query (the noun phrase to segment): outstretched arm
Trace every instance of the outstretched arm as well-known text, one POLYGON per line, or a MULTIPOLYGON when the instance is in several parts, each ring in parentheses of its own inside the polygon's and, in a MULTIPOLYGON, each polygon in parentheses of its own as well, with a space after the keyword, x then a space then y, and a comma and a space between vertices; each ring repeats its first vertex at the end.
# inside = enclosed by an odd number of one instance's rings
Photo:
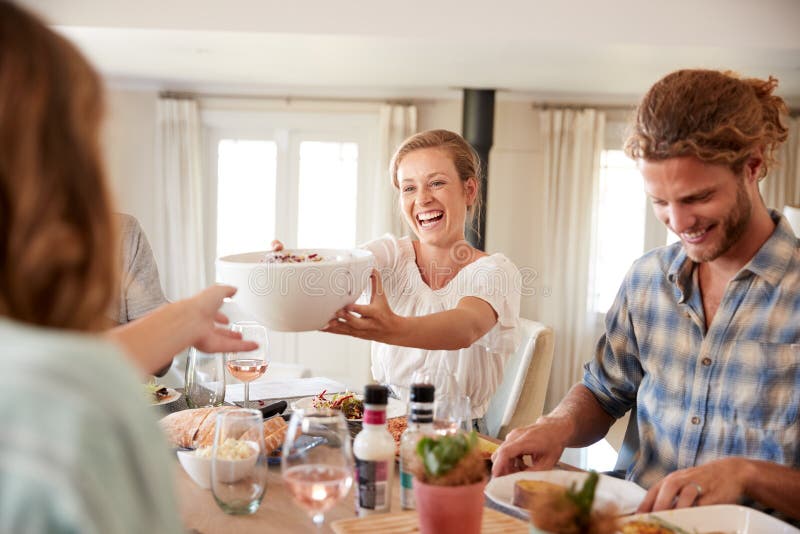
POLYGON ((257 348, 257 344, 250 341, 243 341, 240 334, 219 326, 228 322, 227 316, 218 311, 224 299, 235 295, 236 289, 229 286, 216 285, 205 289, 193 297, 162 306, 149 314, 133 322, 109 330, 105 336, 124 348, 135 364, 147 373, 152 373, 165 365, 179 352, 190 346, 194 346, 205 352, 224 352, 247 351, 257 348))
POLYGON ((386 298, 379 274, 374 269, 371 278, 372 289, 371 302, 367 305, 350 305, 338 311, 336 317, 329 322, 323 331, 377 341, 393 345, 434 350, 455 350, 468 347, 488 332, 497 321, 497 314, 490 304, 478 297, 463 297, 455 309, 422 316, 406 317, 396 315, 391 309, 386 298))
POLYGON ((770 462, 736 457, 731 457, 710 462, 701 466, 684 469, 671 473, 651 488, 639 508, 639 512, 646 512, 700 505, 736 503, 744 496, 792 517, 800 519, 800 470, 770 462))

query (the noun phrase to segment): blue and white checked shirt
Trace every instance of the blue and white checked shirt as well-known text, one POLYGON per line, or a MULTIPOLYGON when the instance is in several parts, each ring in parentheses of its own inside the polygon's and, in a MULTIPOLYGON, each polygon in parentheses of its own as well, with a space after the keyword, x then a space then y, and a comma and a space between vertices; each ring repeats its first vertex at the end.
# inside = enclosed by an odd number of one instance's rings
POLYGON ((599 340, 595 358, 585 366, 584 382, 607 412, 618 419, 636 403, 641 447, 626 477, 647 488, 674 470, 700 465, 727 456, 743 456, 800 468, 800 242, 783 216, 773 211, 776 229, 753 258, 730 281, 710 328, 706 328, 695 263, 687 257, 680 243, 652 251, 634 263, 605 319, 606 334, 599 340))

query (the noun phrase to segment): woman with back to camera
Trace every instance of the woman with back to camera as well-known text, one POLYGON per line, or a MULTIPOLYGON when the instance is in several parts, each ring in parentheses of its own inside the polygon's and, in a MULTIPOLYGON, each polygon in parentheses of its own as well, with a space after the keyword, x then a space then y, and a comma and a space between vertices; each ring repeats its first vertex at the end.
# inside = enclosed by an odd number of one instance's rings
POLYGON ((137 380, 141 374, 163 366, 180 350, 192 344, 210 351, 249 350, 255 347, 214 323, 227 321, 218 311, 224 297, 233 295, 233 288, 214 286, 191 298, 161 307, 142 319, 110 331, 106 315, 118 290, 115 227, 99 151, 99 134, 103 97, 98 76, 74 47, 28 13, 6 1, 0 0, 0 340, 0 532, 88 532, 92 533, 181 532, 172 480, 174 464, 137 380))
POLYGON ((502 254, 489 255, 469 245, 465 238, 465 225, 472 222, 480 210, 480 160, 473 148, 458 134, 445 130, 430 130, 407 138, 393 156, 390 169, 392 183, 399 192, 400 207, 404 219, 418 240, 388 234, 362 246, 375 254, 376 270, 372 276, 371 302, 367 305, 353 304, 339 311, 324 331, 372 340, 372 373, 375 380, 390 385, 405 399, 415 372, 420 371, 435 377, 453 373, 460 387, 470 398, 473 418, 483 417, 494 392, 502 379, 505 360, 517 347, 520 298, 519 274, 513 263, 502 254))

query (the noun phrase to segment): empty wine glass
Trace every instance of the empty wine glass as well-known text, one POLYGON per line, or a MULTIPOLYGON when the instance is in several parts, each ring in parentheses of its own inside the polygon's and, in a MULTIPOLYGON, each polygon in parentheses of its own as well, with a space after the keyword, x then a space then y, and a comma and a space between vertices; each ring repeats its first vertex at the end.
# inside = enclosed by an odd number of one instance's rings
POLYGON ((353 460, 350 434, 346 420, 341 412, 330 410, 317 410, 313 411, 295 410, 290 421, 282 452, 282 476, 297 503, 311 515, 314 524, 321 528, 324 521, 324 514, 348 494, 353 482, 353 460))
POLYGON ((191 408, 196 408, 216 406, 220 406, 224 403, 226 382, 225 377, 225 366, 224 359, 221 354, 208 354, 191 347, 187 359, 185 377, 185 393, 187 405, 191 408))
POLYGON ((467 431, 472 430, 471 407, 470 399, 465 393, 454 373, 444 368, 425 376, 426 383, 434 383, 436 392, 434 406, 434 426, 437 430, 448 431, 456 431, 460 429, 467 431))
POLYGON ((268 342, 266 328, 257 322, 243 321, 234 323, 231 327, 231 331, 240 332, 244 340, 253 341, 259 345, 257 349, 247 352, 226 353, 226 365, 230 374, 244 383, 244 398, 243 407, 247 409, 249 401, 249 383, 263 375, 266 371, 269 363, 268 356, 268 342))

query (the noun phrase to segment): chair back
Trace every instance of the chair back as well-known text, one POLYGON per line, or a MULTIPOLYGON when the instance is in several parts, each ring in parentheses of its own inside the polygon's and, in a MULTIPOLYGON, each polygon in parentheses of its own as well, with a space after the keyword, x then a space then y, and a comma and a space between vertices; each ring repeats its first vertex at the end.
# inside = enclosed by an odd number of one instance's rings
POLYGON ((517 350, 506 362, 503 379, 489 404, 484 420, 489 435, 502 440, 511 429, 533 423, 543 412, 545 397, 549 381, 554 349, 554 337, 553 330, 543 324, 520 317, 521 343, 517 350))

